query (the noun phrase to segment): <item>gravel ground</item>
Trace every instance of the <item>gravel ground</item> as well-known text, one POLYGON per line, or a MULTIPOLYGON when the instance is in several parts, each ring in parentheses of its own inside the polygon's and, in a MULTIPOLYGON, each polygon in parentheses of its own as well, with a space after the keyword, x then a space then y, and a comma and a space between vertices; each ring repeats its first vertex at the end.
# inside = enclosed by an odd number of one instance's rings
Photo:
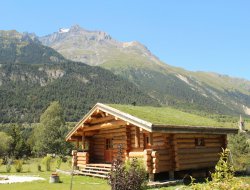
POLYGON ((18 183, 27 182, 29 182, 39 180, 45 180, 45 179, 41 177, 27 176, 21 176, 9 175, 11 176, 4 175, 0 175, 0 178, 4 178, 6 180, 0 180, 0 184, 18 183))

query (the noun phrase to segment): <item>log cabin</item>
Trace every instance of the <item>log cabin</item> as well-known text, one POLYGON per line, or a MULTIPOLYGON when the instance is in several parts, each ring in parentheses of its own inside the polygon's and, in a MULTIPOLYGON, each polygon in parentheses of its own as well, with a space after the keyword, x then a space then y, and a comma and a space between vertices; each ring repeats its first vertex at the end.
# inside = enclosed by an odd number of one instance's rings
POLYGON ((180 171, 204 170, 205 171, 215 166, 219 158, 219 154, 227 145, 227 134, 234 134, 238 132, 238 129, 225 127, 225 123, 220 123, 211 119, 169 108, 135 106, 121 105, 109 105, 97 103, 76 125, 67 135, 66 141, 76 143, 77 150, 72 151, 72 163, 85 175, 90 175, 100 177, 105 177, 110 170, 111 164, 117 155, 119 145, 123 146, 123 159, 138 158, 142 159, 145 165, 146 170, 151 180, 155 179, 156 174, 165 173, 168 179, 173 179, 175 174, 180 171))

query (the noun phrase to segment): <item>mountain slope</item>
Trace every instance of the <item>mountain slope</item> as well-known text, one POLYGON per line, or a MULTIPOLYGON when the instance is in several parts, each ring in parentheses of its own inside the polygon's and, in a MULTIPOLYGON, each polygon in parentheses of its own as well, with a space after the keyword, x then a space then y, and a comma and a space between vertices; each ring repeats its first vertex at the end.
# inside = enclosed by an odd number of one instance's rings
POLYGON ((44 63, 59 63, 64 62, 66 61, 64 57, 60 54, 54 50, 48 47, 42 45, 38 39, 34 35, 26 33, 18 33, 17 31, 13 30, 11 31, 0 31, 0 63, 25 63, 30 64, 37 63, 35 64, 44 63))
POLYGON ((0 52, 9 52, 4 54, 6 59, 1 58, 0 67, 0 100, 0 122, 6 123, 9 122, 37 122, 40 114, 47 107, 51 101, 59 101, 62 105, 65 111, 65 117, 67 121, 76 121, 97 102, 130 104, 134 102, 139 105, 158 105, 157 101, 145 94, 129 81, 118 76, 109 71, 99 67, 93 67, 82 63, 78 63, 66 60, 58 53, 54 50, 41 44, 36 39, 29 36, 28 41, 22 37, 24 34, 8 32, 6 30, 4 34, 0 36, 4 45, 1 45, 0 52), (33 47, 28 51, 24 51, 22 47, 33 47), (13 58, 8 60, 8 55, 13 58))
POLYGON ((83 61, 88 64, 93 65, 97 65, 110 70, 117 75, 121 76, 131 81, 147 94, 156 99, 163 105, 169 105, 185 109, 203 110, 214 113, 235 114, 246 114, 250 115, 250 82, 242 79, 237 79, 212 73, 200 72, 191 72, 162 63, 159 59, 152 54, 147 48, 138 42, 121 42, 114 40, 111 36, 104 32, 98 31, 87 31, 78 26, 74 26, 65 32, 56 32, 50 35, 40 38, 42 43, 51 47, 63 54, 66 58, 79 61, 83 61))

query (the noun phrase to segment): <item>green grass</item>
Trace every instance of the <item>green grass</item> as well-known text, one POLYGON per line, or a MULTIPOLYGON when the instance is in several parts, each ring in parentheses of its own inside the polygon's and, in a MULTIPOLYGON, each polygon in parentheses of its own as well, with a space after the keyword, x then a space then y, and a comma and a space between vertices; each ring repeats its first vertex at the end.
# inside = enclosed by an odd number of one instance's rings
MULTIPOLYGON (((59 174, 61 182, 63 183, 54 184, 50 184, 49 182, 49 178, 51 174, 55 170, 55 166, 52 167, 52 171, 49 172, 44 169, 43 164, 42 167, 43 172, 39 172, 37 169, 37 164, 40 163, 40 159, 34 159, 27 161, 25 165, 24 164, 23 172, 19 173, 15 172, 14 166, 12 166, 12 169, 10 173, 6 173, 5 167, 3 164, 0 168, 0 174, 3 175, 36 176, 42 177, 46 179, 47 180, 41 181, 37 181, 21 183, 9 184, 0 184, 0 190, 4 190, 8 189, 10 190, 14 189, 23 190, 60 190, 69 190, 70 188, 70 184, 71 176, 62 174, 59 174)), ((84 190, 82 189, 91 190, 110 190, 110 186, 108 185, 106 180, 101 179, 82 176, 74 176, 73 179, 73 190, 84 190)), ((60 169, 69 170, 70 170, 69 164, 67 163, 63 163, 60 169)))
POLYGON ((199 126, 204 126, 225 127, 233 127, 233 123, 219 122, 212 119, 180 111, 176 109, 168 107, 160 107, 138 106, 124 105, 114 104, 110 104, 109 106, 124 112, 129 113, 129 114, 154 124, 180 125, 199 126))

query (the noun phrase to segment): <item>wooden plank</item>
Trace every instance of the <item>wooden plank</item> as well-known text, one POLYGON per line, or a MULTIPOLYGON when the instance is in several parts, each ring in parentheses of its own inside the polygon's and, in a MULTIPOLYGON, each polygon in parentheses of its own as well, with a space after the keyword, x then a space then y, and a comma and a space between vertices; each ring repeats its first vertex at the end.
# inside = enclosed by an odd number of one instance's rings
POLYGON ((136 127, 135 132, 135 137, 134 135, 135 139, 135 148, 139 148, 140 146, 140 131, 138 127, 136 127))
POLYGON ((90 124, 96 124, 106 122, 112 120, 114 120, 114 117, 111 115, 109 116, 98 118, 92 118, 92 121, 91 119, 90 124))
POLYGON ((83 128, 84 131, 98 130, 102 129, 115 127, 123 125, 127 125, 125 124, 127 123, 121 120, 119 120, 115 121, 106 123, 93 125, 86 127, 83 128))

